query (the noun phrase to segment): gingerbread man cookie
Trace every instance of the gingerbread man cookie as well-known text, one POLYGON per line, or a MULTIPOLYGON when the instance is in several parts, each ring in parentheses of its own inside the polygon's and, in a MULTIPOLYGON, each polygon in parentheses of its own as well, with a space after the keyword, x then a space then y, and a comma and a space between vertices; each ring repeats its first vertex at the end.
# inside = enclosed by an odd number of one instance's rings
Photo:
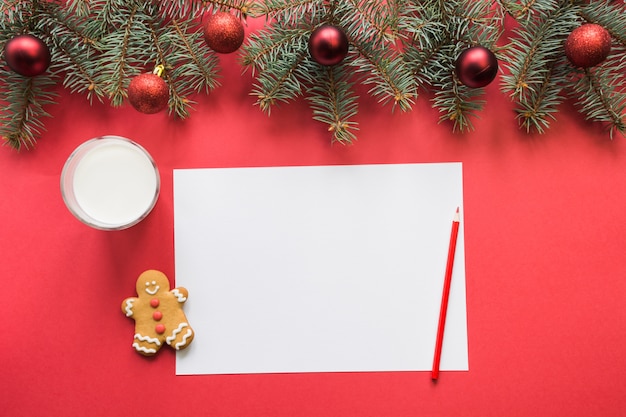
POLYGON ((170 290, 169 280, 162 272, 155 270, 149 270, 142 273, 137 280, 136 287, 138 297, 125 298, 121 306, 122 311, 126 316, 135 320, 135 332, 133 346, 138 353, 147 356, 151 356, 157 353, 160 348, 164 343, 177 350, 183 349, 189 345, 194 337, 194 332, 188 323, 182 307, 188 296, 188 291, 182 287, 170 290))

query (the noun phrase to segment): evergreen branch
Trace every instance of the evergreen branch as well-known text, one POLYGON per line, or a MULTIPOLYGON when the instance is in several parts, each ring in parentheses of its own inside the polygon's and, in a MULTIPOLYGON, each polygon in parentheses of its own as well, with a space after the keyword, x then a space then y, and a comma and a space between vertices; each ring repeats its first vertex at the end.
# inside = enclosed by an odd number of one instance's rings
POLYGON ((100 100, 105 95, 101 85, 97 84, 94 75, 98 69, 95 59, 95 49, 98 45, 98 41, 87 36, 84 32, 84 22, 77 20, 77 15, 64 11, 57 7, 48 7, 39 16, 37 27, 38 32, 45 34, 51 49, 52 57, 51 72, 57 71, 65 74, 63 84, 67 88, 74 92, 87 92, 87 98, 90 102, 94 95, 100 100))
POLYGON ((626 132, 626 124, 624 112, 626 105, 626 94, 622 91, 612 85, 616 84, 623 89, 623 84, 616 83, 614 78, 607 67, 603 66, 593 69, 585 69, 579 78, 574 87, 572 95, 577 101, 577 105, 580 111, 585 115, 587 119, 600 122, 608 123, 610 127, 610 136, 613 137, 613 132, 617 131, 623 134, 626 132))
POLYGON ((171 23, 175 30, 175 40, 172 45, 174 55, 180 49, 180 57, 185 59, 186 63, 178 67, 181 77, 193 78, 189 83, 189 89, 197 93, 203 92, 208 93, 220 84, 216 79, 218 60, 215 54, 211 53, 203 53, 201 49, 204 46, 201 34, 197 32, 191 35, 187 35, 188 22, 184 24, 185 28, 178 21, 174 20, 171 23))
POLYGON ((563 43, 566 37, 577 24, 577 8, 566 2, 561 6, 537 21, 534 21, 526 27, 517 28, 515 32, 516 37, 511 39, 510 47, 507 54, 508 67, 511 73, 502 77, 503 89, 510 92, 511 97, 520 102, 526 101, 529 92, 539 87, 545 78, 545 74, 549 65, 563 55, 563 43))
POLYGON ((122 105, 127 95, 127 89, 129 82, 129 77, 135 75, 139 72, 135 67, 141 63, 145 57, 145 52, 148 48, 145 41, 141 36, 148 32, 146 27, 137 17, 138 7, 134 6, 128 13, 121 13, 117 15, 114 24, 120 24, 121 28, 107 35, 102 39, 103 51, 101 58, 103 63, 100 74, 96 77, 97 83, 103 83, 112 106, 117 107, 122 105))
POLYGON ((0 113, 0 135, 3 139, 5 144, 16 150, 33 148, 37 138, 44 129, 42 118, 50 116, 44 108, 45 105, 54 103, 55 94, 49 90, 56 84, 52 78, 44 75, 37 77, 22 77, 16 74, 6 72, 1 74, 4 81, 0 89, 7 94, 0 101, 8 103, 0 113))
POLYGON ((102 37, 116 29, 116 23, 119 13, 123 13, 126 9, 128 5, 124 0, 95 0, 94 8, 97 12, 91 22, 93 23, 89 26, 90 30, 91 36, 98 37, 102 37))
POLYGON ((216 74, 218 61, 216 55, 210 52, 203 53, 202 49, 204 45, 201 34, 197 32, 188 34, 189 21, 183 23, 173 19, 166 27, 159 39, 162 44, 166 46, 168 52, 167 75, 171 92, 170 97, 170 112, 174 112, 179 118, 185 118, 189 116, 188 108, 194 103, 189 99, 190 94, 203 92, 208 93, 219 85, 216 74))
POLYGON ((161 13, 165 16, 174 19, 186 18, 190 16, 197 16, 205 10, 205 4, 208 2, 201 0, 159 0, 158 3, 161 13))
POLYGON ((385 42, 394 42, 398 35, 398 27, 397 20, 390 5, 383 2, 375 2, 364 0, 350 0, 339 4, 336 13, 341 15, 341 24, 349 33, 358 34, 359 38, 365 40, 378 43, 385 42))
POLYGON ((155 22, 151 22, 147 24, 153 44, 155 66, 162 65, 166 69, 161 76, 163 77, 169 89, 169 103, 170 114, 173 110, 179 118, 183 118, 183 119, 188 117, 189 113, 187 109, 188 101, 183 98, 175 87, 173 80, 168 70, 172 65, 169 61, 169 51, 166 51, 160 41, 158 31, 158 27, 161 27, 155 22))
POLYGON ((33 5, 32 0, 4 0, 0 6, 0 15, 6 18, 6 19, 10 24, 14 24, 16 22, 20 22, 27 21, 32 14, 33 9, 33 5))
POLYGON ((333 140, 342 143, 350 143, 356 139, 355 135, 352 131, 357 129, 356 123, 349 120, 357 114, 357 97, 351 93, 351 89, 352 85, 349 81, 349 74, 346 70, 346 66, 334 66, 332 67, 318 67, 318 70, 314 76, 316 82, 312 88, 308 90, 309 95, 307 98, 313 110, 313 118, 328 125, 328 130, 333 133, 333 140))
POLYGON ((68 0, 65 5, 66 9, 69 14, 73 14, 80 17, 85 17, 89 16, 90 12, 90 0, 68 0))
POLYGON ((556 113, 558 105, 563 102, 563 98, 561 94, 565 82, 564 78, 568 72, 563 70, 569 68, 562 62, 552 62, 546 69, 544 73, 544 78, 538 86, 537 90, 529 90, 528 100, 518 103, 518 108, 516 109, 517 117, 521 127, 525 128, 527 133, 533 130, 543 134, 550 124, 550 120, 555 120, 554 113, 556 113))
POLYGON ((312 22, 324 20, 327 14, 327 10, 323 0, 264 0, 262 5, 259 8, 259 13, 280 22, 286 26, 292 26, 297 25, 303 22, 312 22))
POLYGON ((284 28, 277 25, 269 30, 264 30, 257 34, 251 34, 246 45, 244 45, 242 61, 243 65, 254 69, 263 70, 274 61, 280 59, 284 54, 295 50, 299 50, 306 46, 304 38, 310 36, 311 30, 309 29, 297 28, 293 29, 289 28, 284 28))
POLYGON ((453 132, 463 132, 474 129, 469 116, 476 117, 477 112, 483 108, 484 104, 484 100, 477 100, 476 98, 484 94, 484 90, 480 89, 468 88, 457 81, 451 70, 444 81, 440 81, 437 86, 438 88, 433 99, 433 106, 443 113, 440 117, 439 122, 453 122, 453 132))
POLYGON ((271 71, 266 71, 259 74, 258 79, 252 94, 258 97, 257 103, 261 109, 269 114, 272 106, 278 102, 285 102, 291 100, 302 93, 302 84, 299 79, 298 75, 302 73, 301 65, 306 61, 308 53, 306 50, 289 54, 285 54, 281 60, 274 62, 271 71))
POLYGON ((239 16, 247 17, 255 14, 258 8, 256 2, 244 0, 159 0, 158 5, 162 15, 174 19, 191 19, 196 18, 205 12, 211 10, 236 10, 239 16))
POLYGON ((410 110, 417 94, 415 81, 411 73, 400 56, 393 56, 391 52, 372 49, 372 45, 353 43, 353 45, 360 55, 348 64, 353 67, 357 73, 366 73, 367 77, 362 81, 366 85, 373 85, 373 87, 368 91, 382 103, 386 103, 392 100, 394 105, 398 105, 404 112, 410 110))

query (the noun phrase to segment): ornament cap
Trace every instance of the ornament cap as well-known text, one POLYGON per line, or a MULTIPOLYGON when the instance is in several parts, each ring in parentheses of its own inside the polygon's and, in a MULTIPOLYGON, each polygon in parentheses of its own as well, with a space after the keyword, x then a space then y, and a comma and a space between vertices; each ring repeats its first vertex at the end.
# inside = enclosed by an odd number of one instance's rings
POLYGON ((157 77, 162 77, 163 73, 164 73, 165 69, 164 65, 160 64, 154 67, 153 74, 159 76, 157 77))

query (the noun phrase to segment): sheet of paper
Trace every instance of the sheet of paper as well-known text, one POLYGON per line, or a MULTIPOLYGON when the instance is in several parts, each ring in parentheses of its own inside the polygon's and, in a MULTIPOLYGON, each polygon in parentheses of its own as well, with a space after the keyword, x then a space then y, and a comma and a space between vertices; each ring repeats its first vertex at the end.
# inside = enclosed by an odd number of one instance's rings
POLYGON ((174 189, 176 285, 188 288, 190 294, 184 308, 196 335, 189 348, 177 353, 176 370, 178 375, 201 374, 392 371, 418 371, 431 369, 452 220, 458 206, 461 217, 441 362, 441 370, 468 370, 465 286, 462 168, 460 163, 427 164, 246 168, 174 170, 174 189))

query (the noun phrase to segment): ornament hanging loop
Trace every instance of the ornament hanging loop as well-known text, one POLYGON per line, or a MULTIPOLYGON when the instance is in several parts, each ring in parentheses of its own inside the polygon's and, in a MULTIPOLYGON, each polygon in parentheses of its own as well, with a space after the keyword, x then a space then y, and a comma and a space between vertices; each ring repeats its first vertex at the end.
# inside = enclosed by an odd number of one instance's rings
POLYGON ((153 71, 153 74, 159 76, 157 77, 162 77, 163 73, 165 70, 165 66, 160 64, 155 67, 153 71))

